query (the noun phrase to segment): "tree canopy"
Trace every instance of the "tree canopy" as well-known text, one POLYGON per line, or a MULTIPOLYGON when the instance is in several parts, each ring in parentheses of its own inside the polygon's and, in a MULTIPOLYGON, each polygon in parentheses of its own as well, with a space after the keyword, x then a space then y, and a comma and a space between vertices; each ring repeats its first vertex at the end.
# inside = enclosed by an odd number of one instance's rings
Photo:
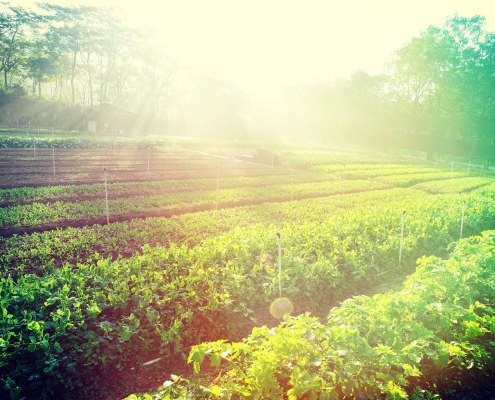
MULTIPOLYGON (((62 6, 44 3, 38 5, 40 12, 35 12, 4 2, 0 4, 0 93, 21 93, 46 101, 63 102, 68 105, 93 108, 108 104, 148 117, 170 120, 169 128, 215 136, 219 131, 232 132, 232 137, 244 137, 249 129, 262 131, 267 129, 255 120, 256 109, 226 76, 206 69, 202 71, 181 70, 162 48, 151 47, 146 41, 146 33, 134 27, 122 18, 116 9, 82 6, 62 6)), ((485 19, 479 15, 471 18, 456 16, 447 19, 443 27, 430 26, 391 55, 386 73, 374 76, 362 71, 355 72, 349 78, 296 89, 279 97, 280 103, 293 101, 298 113, 285 112, 284 118, 298 120, 291 125, 299 131, 307 127, 305 135, 313 139, 331 137, 345 138, 378 143, 385 142, 389 136, 403 132, 428 136, 431 151, 435 151, 444 137, 495 144, 495 33, 485 30, 485 19)))
POLYGON ((327 134, 334 134, 340 137, 360 135, 371 141, 376 140, 385 133, 388 139, 393 132, 406 132, 427 137, 430 143, 429 151, 439 151, 439 137, 455 139, 468 139, 488 144, 495 144, 495 33, 484 31, 485 18, 478 16, 466 18, 457 16, 448 19, 442 27, 430 26, 393 54, 388 66, 388 74, 371 76, 362 71, 354 74, 348 79, 329 85, 308 89, 309 98, 317 105, 318 114, 326 114, 327 134))

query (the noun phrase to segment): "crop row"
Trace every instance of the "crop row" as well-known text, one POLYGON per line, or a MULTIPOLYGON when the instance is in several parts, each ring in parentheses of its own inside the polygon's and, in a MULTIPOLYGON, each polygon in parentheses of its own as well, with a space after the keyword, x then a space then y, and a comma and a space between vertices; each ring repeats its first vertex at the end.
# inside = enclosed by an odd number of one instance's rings
POLYGON ((427 173, 401 174, 394 175, 390 175, 382 177, 376 178, 376 180, 382 182, 390 184, 396 186, 407 186, 416 184, 422 182, 427 182, 435 180, 441 180, 459 178, 463 178, 467 175, 463 172, 441 172, 433 173, 429 172, 427 173))
MULTIPOLYGON (((315 219, 314 210, 318 210, 318 220, 337 213, 345 212, 361 204, 386 204, 399 201, 414 201, 426 195, 420 191, 407 189, 390 189, 385 191, 375 191, 333 196, 329 198, 312 198, 286 203, 266 203, 262 205, 238 207, 177 215, 170 218, 158 217, 117 222, 106 225, 94 225, 77 228, 60 229, 5 238, 0 238, 0 269, 3 275, 10 273, 16 274, 25 271, 45 269, 51 266, 60 266, 62 260, 75 264, 93 258, 95 254, 105 257, 112 256, 115 260, 118 255, 130 256, 139 251, 146 244, 168 246, 170 242, 185 243, 189 246, 194 246, 207 237, 214 236, 224 233, 234 226, 244 226, 262 222, 276 224, 287 222, 301 223, 315 219)), ((493 184, 479 189, 473 192, 485 196, 493 196, 494 191, 493 184)))
POLYGON ((364 174, 367 172, 372 176, 383 175, 396 174, 401 171, 407 172, 411 171, 416 172, 425 172, 431 170, 433 173, 434 169, 429 164, 421 165, 390 164, 386 163, 373 163, 365 164, 361 163, 355 164, 327 164, 317 165, 311 168, 311 171, 321 173, 326 173, 339 172, 347 174, 359 173, 364 174))
MULTIPOLYGON (((150 213, 206 205, 221 205, 228 203, 256 201, 272 201, 278 199, 294 197, 322 196, 345 192, 371 190, 387 187, 389 185, 405 186, 421 182, 435 180, 443 180, 455 176, 464 176, 463 173, 438 172, 438 173, 392 175, 380 178, 379 181, 357 180, 310 182, 304 182, 307 178, 304 174, 298 178, 294 177, 294 184, 289 183, 273 184, 278 181, 287 182, 293 180, 291 176, 282 177, 277 176, 258 178, 224 178, 224 183, 249 183, 245 186, 215 190, 201 190, 177 192, 168 192, 160 194, 147 195, 140 195, 109 199, 109 212, 111 216, 127 216, 137 213, 150 213), (250 186, 263 181, 272 182, 271 186, 250 186)), ((83 201, 73 202, 34 203, 16 206, 8 206, 0 209, 0 225, 16 227, 23 226, 32 226, 63 221, 78 220, 88 221, 106 216, 106 207, 103 198, 83 201)), ((461 191, 492 182, 492 178, 463 178, 457 187, 454 179, 445 186, 447 191, 461 191)), ((215 184, 214 180, 192 180, 194 184, 198 184, 197 188, 211 186, 215 184)), ((116 189, 120 193, 137 184, 114 184, 116 189)), ((184 190, 188 183, 183 186, 179 183, 176 190, 184 190)), ((151 188, 155 185, 149 184, 144 187, 151 188)), ((92 188, 102 188, 93 184, 92 188)), ((313 176, 308 178, 313 181, 313 176)), ((181 181, 171 181, 175 183, 181 181)))
MULTIPOLYGON (((155 157, 159 159, 164 158, 179 161, 189 160, 218 159, 215 155, 209 154, 204 152, 200 153, 174 147, 154 149, 155 148, 142 148, 138 149, 118 148, 118 142, 115 142, 115 148, 110 151, 107 149, 66 149, 56 148, 55 154, 56 160, 77 162, 81 160, 88 161, 96 161, 106 159, 130 159, 147 157, 149 150, 150 158, 155 157)), ((5 161, 15 161, 52 160, 53 152, 51 147, 47 148, 40 148, 36 147, 36 157, 34 157, 33 145, 31 148, 25 148, 17 149, 6 148, 0 149, 0 160, 5 161)))
MULTIPOLYGON (((86 137, 82 138, 72 137, 65 138, 55 137, 36 137, 36 146, 40 148, 51 148, 51 147, 68 149, 101 148, 113 148, 115 141, 113 138, 90 138, 86 137)), ((119 142, 120 147, 130 149, 168 146, 175 145, 176 141, 172 139, 121 139, 120 137, 119 142)), ((0 135, 0 148, 28 148, 33 146, 33 141, 32 137, 35 132, 31 132, 30 137, 16 136, 6 136, 0 135)))
POLYGON ((397 158, 395 156, 392 160, 392 155, 376 154, 369 152, 363 152, 360 154, 355 151, 351 152, 343 150, 331 150, 324 152, 308 152, 305 154, 301 152, 293 153, 288 152, 283 154, 280 158, 284 165, 292 165, 309 168, 319 165, 340 164, 363 164, 368 163, 372 164, 381 163, 389 163, 397 158))
MULTIPOLYGON (((368 164, 355 164, 352 169, 333 169, 326 171, 332 174, 323 175, 319 173, 300 173, 294 170, 294 176, 288 169, 283 176, 279 174, 273 175, 248 177, 244 176, 238 177, 219 177, 219 184, 220 188, 231 187, 254 186, 272 185, 293 182, 297 183, 314 181, 341 180, 343 175, 346 178, 366 178, 396 174, 400 172, 411 173, 411 169, 399 165, 383 170, 380 165, 368 164)), ((40 187, 23 187, 11 189, 0 189, 0 202, 10 202, 36 200, 40 201, 69 199, 84 196, 104 196, 103 182, 98 184, 40 187)), ((200 179, 187 179, 159 181, 108 183, 109 194, 116 196, 123 196, 132 193, 144 194, 164 190, 172 191, 212 189, 216 186, 216 178, 204 178, 200 179)), ((432 169, 424 169, 414 168, 414 172, 436 172, 432 169)), ((224 167, 219 170, 220 175, 224 172, 224 167)), ((108 179, 111 180, 111 172, 108 179)))
MULTIPOLYGON (((123 216, 143 212, 155 212, 204 205, 221 205, 225 203, 248 201, 267 201, 294 196, 321 196, 348 191, 361 191, 389 187, 385 184, 371 181, 363 181, 356 180, 345 182, 335 181, 272 185, 268 187, 244 187, 232 189, 192 191, 145 196, 134 196, 109 200, 109 211, 111 216, 123 216)), ((95 218, 104 217, 106 212, 105 200, 100 199, 87 201, 73 202, 37 203, 0 208, 0 226, 31 226, 62 221, 75 220, 89 220, 95 218)))
MULTIPOLYGON (((77 270, 65 265, 42 277, 30 275, 20 276, 17 281, 7 278, 0 281, 1 373, 5 380, 4 395, 38 397, 44 392, 53 397, 69 398, 80 390, 88 392, 98 390, 100 383, 118 369, 146 359, 156 353, 177 354, 202 340, 238 339, 254 324, 261 323, 266 309, 282 287, 282 295, 290 297, 299 312, 308 309, 320 314, 325 313, 335 302, 379 281, 381 274, 401 268, 410 268, 417 257, 426 253, 444 253, 449 245, 459 234, 461 199, 457 195, 422 196, 413 201, 369 205, 327 213, 325 207, 308 209, 306 216, 319 216, 305 223, 287 222, 278 226, 263 224, 234 228, 224 235, 207 239, 197 246, 144 247, 142 255, 116 261, 102 259, 95 263, 79 264, 77 270), (408 215, 402 267, 397 263, 401 214, 407 204, 408 215), (277 230, 282 236, 282 275, 277 273, 277 230)), ((495 225, 495 209, 492 200, 479 195, 468 195, 464 226, 466 236, 495 225)))
POLYGON ((15 273, 36 270, 45 270, 52 266, 60 266, 64 261, 74 264, 93 259, 95 255, 105 257, 112 256, 116 259, 117 255, 130 256, 141 249, 145 244, 167 246, 171 243, 184 243, 191 247, 208 237, 220 235, 235 226, 245 226, 263 222, 279 225, 285 222, 303 223, 310 220, 315 220, 314 210, 318 210, 317 220, 324 219, 329 215, 334 215, 362 204, 388 203, 418 199, 424 195, 420 191, 405 189, 392 189, 385 191, 373 191, 319 198, 311 198, 292 202, 266 203, 262 205, 238 207, 175 215, 170 218, 158 217, 111 223, 107 225, 96 225, 74 228, 60 229, 31 234, 18 235, 8 238, 0 238, 0 269, 5 276, 9 272, 15 273))
POLYGON ((214 380, 206 383, 174 376, 155 393, 141 396, 131 395, 126 400, 145 400, 200 398, 262 398, 295 400, 300 398, 339 399, 343 398, 438 399, 442 395, 458 398, 491 398, 493 387, 491 376, 495 367, 495 344, 493 337, 495 330, 495 315, 493 285, 495 273, 495 230, 459 243, 450 259, 422 258, 416 272, 406 281, 401 290, 371 297, 361 296, 345 302, 339 307, 330 311, 327 323, 306 315, 288 318, 276 328, 254 328, 251 335, 239 342, 230 344, 223 340, 194 346, 189 355, 189 361, 197 372, 207 358, 212 367, 221 367, 221 372, 214 380))
POLYGON ((411 167, 403 166, 403 168, 383 168, 382 170, 376 169, 355 170, 351 170, 345 173, 345 175, 350 177, 363 179, 364 178, 372 178, 392 176, 403 175, 431 174, 445 173, 447 171, 441 170, 435 170, 434 168, 426 167, 411 167))
MULTIPOLYGON (((105 192, 103 183, 97 184, 42 187, 37 188, 27 187, 0 190, 0 202, 10 202, 36 200, 61 200, 82 197, 93 197, 104 196, 105 192)), ((215 188, 218 181, 214 178, 204 178, 200 179, 191 179, 156 181, 108 183, 108 193, 112 196, 125 196, 131 194, 151 194, 162 191, 202 190, 215 188)), ((238 177, 219 177, 218 182, 220 188, 233 187, 265 186, 292 182, 297 183, 323 181, 329 180, 329 177, 318 174, 300 173, 294 173, 294 175, 273 175, 248 177, 244 176, 238 177)), ((111 173, 108 178, 111 179, 111 173)))
POLYGON ((472 190, 493 183, 493 178, 483 177, 465 177, 467 178, 450 179, 426 182, 421 183, 414 186, 413 188, 422 190, 434 193, 459 193, 472 190))
MULTIPOLYGON (((438 168, 430 166, 409 166, 397 164, 388 165, 382 164, 369 164, 367 167, 362 164, 340 165, 331 164, 329 165, 319 165, 310 169, 314 172, 327 173, 334 179, 341 177, 345 179, 371 179, 397 186, 406 186, 413 185, 418 183, 459 178, 465 178, 465 180, 459 180, 459 189, 456 189, 457 179, 443 186, 432 183, 432 188, 438 187, 437 192, 445 193, 466 191, 481 185, 484 182, 490 182, 494 180, 482 176, 480 180, 475 179, 484 171, 471 169, 469 174, 465 171, 450 171, 446 168, 438 168)), ((428 184, 416 186, 419 189, 430 190, 428 184)))

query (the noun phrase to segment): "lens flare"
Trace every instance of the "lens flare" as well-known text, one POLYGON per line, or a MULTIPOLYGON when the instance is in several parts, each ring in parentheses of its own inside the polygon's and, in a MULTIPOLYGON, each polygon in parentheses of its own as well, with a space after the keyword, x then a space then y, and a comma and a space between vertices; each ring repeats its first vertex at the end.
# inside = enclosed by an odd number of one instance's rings
POLYGON ((278 319, 282 319, 286 313, 287 314, 289 315, 294 311, 294 307, 292 303, 289 299, 285 297, 275 299, 271 304, 270 307, 270 314, 274 317, 278 319))

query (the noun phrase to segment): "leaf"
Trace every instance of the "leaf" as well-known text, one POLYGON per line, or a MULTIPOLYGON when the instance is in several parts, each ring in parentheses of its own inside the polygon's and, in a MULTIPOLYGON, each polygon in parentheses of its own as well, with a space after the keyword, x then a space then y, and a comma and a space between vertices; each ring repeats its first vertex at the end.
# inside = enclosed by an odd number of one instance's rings
POLYGON ((218 386, 214 385, 212 385, 211 387, 210 385, 210 390, 213 395, 217 397, 220 397, 221 395, 221 390, 218 386))
POLYGON ((97 315, 101 313, 101 311, 96 303, 93 303, 87 310, 89 315, 93 318, 97 317, 97 315))
POLYGON ((199 346, 195 346, 191 351, 189 356, 188 359, 188 363, 193 362, 193 368, 195 373, 199 373, 200 371, 200 365, 203 361, 206 354, 199 346))
POLYGON ((40 331, 41 329, 41 328, 40 324, 36 321, 32 321, 28 323, 27 327, 29 330, 36 331, 40 331))
POLYGON ((220 366, 222 358, 220 354, 216 353, 212 353, 210 357, 210 364, 212 367, 216 367, 218 368, 220 366))
POLYGON ((378 372, 377 371, 376 376, 377 378, 384 381, 385 382, 393 381, 393 377, 391 375, 378 372))
POLYGON ((127 326, 124 326, 124 328, 120 333, 120 337, 122 341, 126 341, 130 339, 132 335, 132 333, 128 328, 127 326))

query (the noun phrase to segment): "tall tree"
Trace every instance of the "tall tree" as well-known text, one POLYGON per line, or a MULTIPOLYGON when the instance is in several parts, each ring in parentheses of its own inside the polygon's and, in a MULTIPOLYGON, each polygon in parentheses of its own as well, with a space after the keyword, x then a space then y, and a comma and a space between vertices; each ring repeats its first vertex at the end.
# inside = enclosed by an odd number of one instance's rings
POLYGON ((397 52, 392 63, 396 112, 404 117, 397 123, 401 128, 429 132, 432 139, 432 145, 429 156, 435 151, 440 136, 481 140, 486 142, 494 139, 495 131, 495 120, 493 116, 495 111, 495 63, 494 59, 495 37, 493 33, 487 32, 483 29, 485 18, 478 16, 468 18, 456 16, 447 20, 444 26, 440 28, 432 26, 397 52))
POLYGON ((383 105, 384 93, 387 81, 385 75, 370 75, 362 71, 357 71, 348 79, 341 79, 331 83, 317 85, 307 89, 305 96, 313 112, 311 118, 313 122, 310 129, 315 136, 324 137, 330 136, 334 138, 366 140, 372 138, 381 128, 383 124, 383 114, 385 110, 383 105))
POLYGON ((93 31, 92 22, 99 19, 100 9, 95 7, 81 6, 76 6, 66 7, 48 4, 40 4, 40 7, 51 13, 50 15, 52 22, 50 29, 50 35, 63 52, 70 54, 71 60, 70 72, 71 100, 74 105, 75 103, 76 93, 75 84, 78 61, 81 52, 85 50, 91 53, 88 46, 93 37, 93 31))
MULTIPOLYGON (((137 44, 141 36, 138 31, 127 26, 118 18, 114 14, 106 13, 102 15, 101 29, 99 38, 94 43, 97 60, 96 67, 98 71, 99 83, 99 105, 114 100, 121 102, 125 86, 129 83, 130 79, 133 75, 138 76, 137 69, 137 63, 142 53, 141 46, 137 44)), ((141 86, 143 81, 139 79, 141 86)))
POLYGON ((23 8, 19 6, 12 6, 8 3, 1 3, 0 20, 0 71, 3 71, 4 88, 9 88, 9 74, 17 73, 26 59, 28 50, 30 46, 27 36, 29 29, 34 28, 37 21, 35 14, 27 11, 23 8))

